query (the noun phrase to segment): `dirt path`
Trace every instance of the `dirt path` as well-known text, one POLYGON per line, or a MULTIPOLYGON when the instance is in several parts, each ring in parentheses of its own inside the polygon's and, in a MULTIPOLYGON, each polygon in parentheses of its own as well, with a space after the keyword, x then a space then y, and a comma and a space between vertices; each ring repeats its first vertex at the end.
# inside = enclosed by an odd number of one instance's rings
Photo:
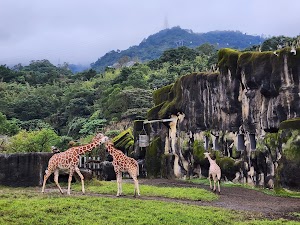
MULTIPOLYGON (((156 200, 170 202, 174 202, 193 205, 206 206, 219 207, 233 210, 251 212, 251 214, 259 215, 265 218, 272 219, 284 218, 290 220, 300 221, 300 217, 290 213, 296 212, 300 213, 300 198, 290 198, 271 196, 258 191, 239 187, 221 187, 221 193, 218 200, 210 202, 202 201, 184 200, 159 197, 155 197, 143 196, 143 192, 139 198, 139 199, 146 200, 156 200)), ((209 186, 200 184, 187 183, 187 182, 178 180, 160 179, 139 179, 139 184, 170 187, 191 187, 202 188, 208 190, 210 190, 209 186)), ((106 194, 86 193, 86 195, 93 196, 117 198, 115 197, 117 196, 106 194)), ((51 188, 46 189, 46 192, 57 192, 57 188, 54 186, 51 188)), ((135 197, 127 195, 129 196, 122 196, 122 198, 129 198, 133 199, 135 197)), ((124 179, 123 182, 132 182, 131 178, 128 180, 124 179)), ((81 192, 71 192, 76 195, 81 195, 81 192)))
MULTIPOLYGON (((220 207, 235 210, 249 211, 255 213, 261 213, 264 217, 271 218, 284 218, 296 220, 300 221, 300 217, 292 216, 291 212, 300 212, 300 199, 295 198, 291 198, 279 197, 268 195, 258 191, 244 188, 240 187, 221 187, 221 193, 218 200, 212 202, 192 201, 177 201, 180 202, 198 205, 220 207)), ((197 184, 193 184, 178 180, 158 179, 144 179, 139 182, 143 184, 159 186, 187 187, 196 187, 205 189, 210 190, 209 186, 205 185, 197 184)), ((157 199, 162 199, 160 198, 154 198, 157 199)))

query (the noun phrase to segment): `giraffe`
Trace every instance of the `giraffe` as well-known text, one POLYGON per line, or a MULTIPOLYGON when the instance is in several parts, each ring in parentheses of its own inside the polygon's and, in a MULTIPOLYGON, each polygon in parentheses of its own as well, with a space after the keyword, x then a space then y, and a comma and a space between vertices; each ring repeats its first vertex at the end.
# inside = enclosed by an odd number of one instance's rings
POLYGON ((122 172, 128 172, 134 181, 135 188, 134 189, 134 197, 136 197, 136 193, 139 197, 140 195, 139 185, 138 182, 137 177, 139 174, 139 167, 138 162, 134 159, 125 155, 123 152, 115 148, 113 144, 110 140, 105 141, 105 145, 109 154, 113 157, 113 162, 112 162, 116 174, 118 190, 117 191, 117 195, 115 196, 121 196, 122 194, 122 172))
POLYGON ((70 187, 72 178, 74 171, 78 174, 81 180, 82 186, 82 193, 84 194, 85 193, 84 182, 84 178, 80 171, 78 167, 79 161, 79 156, 85 154, 85 153, 90 151, 94 148, 99 145, 105 140, 106 140, 104 135, 100 133, 98 133, 93 139, 91 143, 89 144, 70 148, 64 152, 57 153, 52 156, 49 160, 48 165, 48 167, 45 172, 42 190, 42 193, 44 193, 45 187, 46 182, 50 175, 54 172, 54 180, 62 195, 64 193, 63 192, 58 182, 59 170, 69 170, 68 187, 67 194, 70 195, 70 187))
POLYGON ((215 192, 216 190, 216 183, 218 180, 218 191, 220 194, 220 187, 221 171, 220 167, 217 165, 216 160, 214 160, 210 157, 210 153, 209 152, 205 152, 204 154, 206 159, 208 159, 210 164, 208 177, 210 184, 210 189, 211 189, 215 192), (214 182, 214 188, 212 189, 211 178, 214 182))

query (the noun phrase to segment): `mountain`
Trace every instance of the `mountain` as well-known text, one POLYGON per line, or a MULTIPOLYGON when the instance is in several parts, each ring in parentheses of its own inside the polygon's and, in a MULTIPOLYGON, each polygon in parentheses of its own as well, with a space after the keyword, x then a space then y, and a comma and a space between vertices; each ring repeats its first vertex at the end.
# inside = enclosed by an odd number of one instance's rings
POLYGON ((142 62, 159 58, 165 50, 182 46, 186 46, 192 48, 197 47, 205 43, 209 43, 214 45, 218 48, 222 48, 226 47, 233 48, 240 50, 244 49, 248 47, 262 43, 265 39, 260 36, 248 35, 239 31, 213 31, 205 33, 195 33, 191 30, 183 29, 179 27, 174 27, 169 29, 165 29, 155 34, 151 35, 147 38, 142 41, 139 45, 129 47, 128 49, 121 51, 120 50, 114 51, 114 50, 107 53, 95 62, 91 64, 92 69, 99 71, 103 71, 105 67, 110 66, 117 62, 120 59, 124 57, 128 57, 132 60, 137 60, 142 62))

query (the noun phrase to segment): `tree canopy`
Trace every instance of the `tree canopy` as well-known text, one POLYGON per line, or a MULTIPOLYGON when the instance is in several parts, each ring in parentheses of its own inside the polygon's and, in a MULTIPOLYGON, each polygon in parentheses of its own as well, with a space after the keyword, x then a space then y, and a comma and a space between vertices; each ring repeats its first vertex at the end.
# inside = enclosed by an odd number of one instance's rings
MULTIPOLYGON (((173 83, 180 77, 190 73, 208 71, 217 64, 217 54, 218 50, 215 45, 205 43, 194 48, 182 46, 164 51, 159 58, 143 63, 127 64, 130 57, 125 57, 120 60, 116 59, 120 64, 119 68, 108 67, 100 73, 93 69, 88 70, 74 74, 68 69, 68 64, 55 66, 47 60, 34 60, 27 66, 17 65, 10 68, 5 65, 0 65, 0 135, 6 135, 13 137, 19 134, 14 140, 18 141, 23 137, 29 138, 32 132, 44 132, 54 137, 54 133, 60 137, 64 137, 64 141, 73 139, 77 140, 84 136, 93 134, 99 130, 110 126, 122 121, 130 121, 138 119, 145 119, 148 110, 154 106, 152 95, 154 90, 173 83)), ((264 41, 262 47, 267 49, 278 45, 279 41, 295 41, 287 38, 279 37, 264 41)), ((113 133, 121 131, 116 127, 113 133)), ((11 147, 12 152, 18 147, 11 147)), ((257 50, 254 46, 251 50, 257 50)))

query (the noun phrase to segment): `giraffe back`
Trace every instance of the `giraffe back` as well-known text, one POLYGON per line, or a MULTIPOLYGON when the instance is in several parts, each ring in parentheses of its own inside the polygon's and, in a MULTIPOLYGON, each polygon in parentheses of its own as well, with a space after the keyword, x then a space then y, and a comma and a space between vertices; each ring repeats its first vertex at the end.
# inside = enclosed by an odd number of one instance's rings
POLYGON ((48 165, 48 170, 55 170, 56 168, 61 169, 69 169, 70 167, 77 166, 79 163, 79 155, 76 150, 76 147, 73 147, 64 152, 61 152, 53 155, 50 159, 48 165))

